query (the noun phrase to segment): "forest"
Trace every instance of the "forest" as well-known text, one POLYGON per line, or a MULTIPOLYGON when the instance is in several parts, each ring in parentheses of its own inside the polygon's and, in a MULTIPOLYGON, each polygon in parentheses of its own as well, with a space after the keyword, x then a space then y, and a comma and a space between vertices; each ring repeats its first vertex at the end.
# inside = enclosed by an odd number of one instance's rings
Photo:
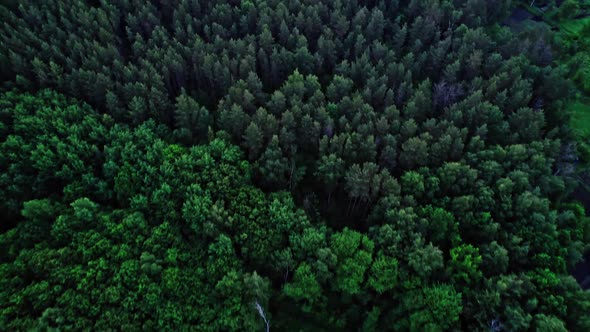
POLYGON ((590 273, 577 279, 573 272, 590 258, 590 100, 590 1, 434 0, 6 0, 0 6, 0 331, 590 331, 590 273))

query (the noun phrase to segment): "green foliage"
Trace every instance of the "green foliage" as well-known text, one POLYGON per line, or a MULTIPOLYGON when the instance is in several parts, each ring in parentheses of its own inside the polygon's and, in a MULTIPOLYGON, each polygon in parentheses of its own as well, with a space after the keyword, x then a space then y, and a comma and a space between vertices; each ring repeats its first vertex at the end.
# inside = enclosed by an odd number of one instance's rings
POLYGON ((398 278, 398 262, 395 258, 386 256, 381 253, 380 252, 373 261, 370 271, 370 276, 368 282, 369 286, 375 290, 376 292, 380 294, 393 289, 397 286, 398 278))
POLYGON ((337 265, 335 287, 344 293, 353 295, 361 292, 361 285, 365 277, 364 276, 371 263, 374 243, 365 236, 357 232, 345 228, 343 232, 332 235, 330 248, 337 258, 337 265))
POLYGON ((572 18, 578 15, 580 8, 580 6, 579 1, 573 0, 567 0, 560 6, 559 10, 558 15, 560 19, 565 19, 572 18))
POLYGON ((177 128, 176 134, 180 140, 190 144, 191 143, 202 141, 206 138, 210 122, 210 116, 208 110, 200 105, 183 90, 176 100, 175 119, 175 124, 177 128))
MULTIPOLYGON (((36 93, 2 90, 0 97, 0 287, 0 331, 36 330, 227 331, 291 330, 438 331, 503 329, 508 330, 590 330, 590 300, 568 273, 582 257, 590 242, 588 221, 579 205, 564 203, 575 157, 565 100, 573 89, 564 76, 572 77, 581 89, 585 87, 584 55, 560 67, 554 65, 549 32, 515 34, 498 24, 511 7, 511 1, 243 1, 238 5, 221 1, 53 1, 49 4, 27 0, 0 6, 0 67, 5 85, 36 93)), ((563 35, 559 52, 586 48, 585 39, 563 35)), ((583 105, 573 103, 575 130, 585 136, 583 105)), ((576 4, 570 1, 562 9, 564 17, 574 16, 576 4)), ((587 28, 575 26, 566 34, 583 35, 587 28)))
POLYGON ((416 310, 409 318, 411 330, 440 331, 445 331, 458 328, 457 324, 459 320, 459 315, 462 309, 462 297, 461 293, 457 293, 453 288, 448 285, 435 285, 435 286, 424 288, 414 294, 414 305, 416 310))
POLYGON ((564 322, 559 319, 555 317, 548 316, 541 314, 536 317, 535 321, 536 329, 540 331, 561 332, 567 331, 564 322))
POLYGON ((577 134, 584 138, 590 137, 590 130, 588 129, 590 125, 590 105, 585 103, 582 101, 578 101, 568 105, 568 110, 572 115, 572 121, 573 127, 577 132, 577 134))
POLYGON ((64 195, 65 201, 72 201, 79 197, 95 192, 104 199, 109 197, 109 192, 105 190, 103 181, 95 176, 95 169, 100 163, 100 143, 104 141, 107 131, 108 116, 101 118, 92 112, 88 105, 79 105, 54 92, 45 90, 35 95, 19 94, 15 92, 7 92, 1 95, 0 114, 4 128, 0 134, 1 168, 0 182, 1 212, 8 218, 7 222, 16 217, 22 206, 22 202, 33 199, 50 197, 54 195, 64 195))
MULTIPOLYGON (((1 263, 2 274, 2 329, 58 327, 76 329, 115 329, 142 321, 144 329, 184 329, 191 325, 207 330, 228 329, 232 330, 257 329, 264 324, 253 305, 257 302, 267 310, 271 291, 268 277, 257 274, 254 266, 245 266, 239 255, 270 275, 282 274, 271 257, 291 246, 287 236, 297 234, 310 225, 303 213, 295 211, 294 202, 286 195, 267 196, 249 185, 250 169, 238 149, 219 139, 208 144, 187 149, 165 143, 154 131, 155 127, 148 123, 133 130, 116 124, 109 132, 101 131, 104 158, 92 161, 92 165, 102 162, 93 171, 105 180, 106 189, 115 193, 109 206, 94 200, 104 197, 99 193, 76 199, 67 206, 68 197, 35 199, 24 202, 21 214, 23 220, 15 229, 0 236, 3 252, 1 263), (120 305, 118 313, 111 310, 114 304, 120 305), (269 222, 273 223, 275 230, 271 232, 269 222), (210 289, 212 293, 203 293, 202 289, 210 289), (33 303, 32 311, 26 308, 33 303)), ((96 139, 92 130, 78 135, 82 147, 96 139)), ((25 116, 34 120, 45 115, 39 112, 32 114, 16 114, 16 122, 25 116)), ((63 180, 66 187, 78 180, 74 178, 63 180)), ((19 164, 29 156, 21 154, 19 164)))
POLYGON ((322 297, 322 291, 321 287, 313 273, 310 266, 304 263, 295 270, 295 273, 292 283, 286 285, 283 291, 289 297, 301 303, 302 301, 302 310, 306 312, 311 312, 313 307, 322 297))
POLYGON ((482 262, 482 258, 479 254, 479 249, 469 245, 461 245, 450 250, 451 259, 449 263, 449 276, 459 284, 464 283, 471 283, 476 282, 482 277, 482 273, 479 270, 479 266, 482 262))

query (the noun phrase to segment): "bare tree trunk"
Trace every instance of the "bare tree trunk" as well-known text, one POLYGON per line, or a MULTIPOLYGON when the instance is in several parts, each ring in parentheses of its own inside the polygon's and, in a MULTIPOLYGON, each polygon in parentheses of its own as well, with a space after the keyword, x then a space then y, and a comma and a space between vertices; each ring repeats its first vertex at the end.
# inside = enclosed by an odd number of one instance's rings
POLYGON ((351 208, 350 214, 353 214, 357 206, 358 201, 359 203, 358 197, 355 197, 353 203, 352 210, 351 208))
POLYGON ((364 217, 367 213, 369 209, 370 204, 370 200, 367 200, 367 201, 364 208, 362 216, 363 215, 364 217))
POLYGON ((353 197, 349 197, 349 202, 347 206, 346 213, 346 215, 349 215, 351 206, 352 198, 353 197))
POLYGON ((270 325, 265 315, 265 313, 261 305, 257 302, 255 303, 255 307, 260 315, 264 321, 266 326, 266 332, 269 332, 270 330, 270 325))
POLYGON ((289 179, 289 188, 291 191, 292 187, 292 181, 293 175, 295 168, 295 162, 296 161, 292 160, 291 165, 291 167, 289 179))

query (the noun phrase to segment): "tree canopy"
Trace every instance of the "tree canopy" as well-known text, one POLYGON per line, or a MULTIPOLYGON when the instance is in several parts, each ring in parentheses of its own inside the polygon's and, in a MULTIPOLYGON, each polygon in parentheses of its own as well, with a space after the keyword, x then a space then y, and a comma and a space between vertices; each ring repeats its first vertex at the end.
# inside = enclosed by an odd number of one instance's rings
POLYGON ((590 330, 590 295, 568 274, 590 245, 590 222, 580 204, 568 201, 575 182, 563 168, 572 136, 564 106, 570 84, 546 51, 543 36, 519 35, 499 24, 513 6, 507 0, 283 1, 273 0, 223 1, 176 0, 172 1, 29 1, 0 5, 0 64, 5 81, 0 94, 0 268, 0 330, 260 331, 265 330, 328 331, 590 330))

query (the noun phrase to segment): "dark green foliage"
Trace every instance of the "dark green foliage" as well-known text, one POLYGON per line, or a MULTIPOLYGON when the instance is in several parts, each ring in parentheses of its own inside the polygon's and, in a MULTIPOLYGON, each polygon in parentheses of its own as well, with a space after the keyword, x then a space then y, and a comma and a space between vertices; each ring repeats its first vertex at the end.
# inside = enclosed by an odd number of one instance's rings
POLYGON ((0 7, 0 67, 18 88, 38 93, 4 92, 0 95, 0 213, 4 217, 0 237, 0 330, 167 330, 238 331, 281 330, 451 331, 460 330, 590 330, 590 296, 567 274, 589 246, 590 223, 580 205, 563 203, 571 181, 563 175, 564 150, 570 140, 567 115, 562 111, 565 82, 537 38, 530 41, 496 25, 510 7, 510 1, 218 1, 25 1, 0 7))

